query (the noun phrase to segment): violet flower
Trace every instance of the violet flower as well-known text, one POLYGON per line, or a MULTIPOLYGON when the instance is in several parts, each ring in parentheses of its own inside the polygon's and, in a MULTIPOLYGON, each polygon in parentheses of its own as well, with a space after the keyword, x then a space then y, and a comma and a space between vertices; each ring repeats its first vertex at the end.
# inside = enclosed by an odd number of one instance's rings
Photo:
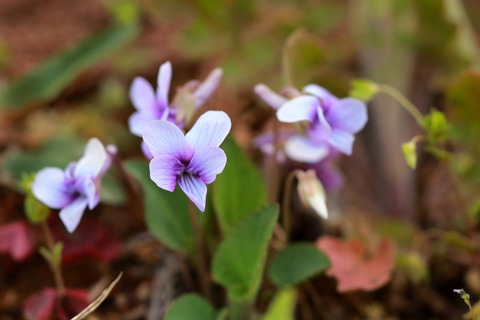
POLYGON ((69 232, 73 232, 78 225, 84 212, 87 207, 91 210, 96 207, 99 202, 100 179, 107 170, 111 162, 109 155, 100 141, 96 138, 92 138, 88 142, 85 149, 83 157, 77 162, 72 162, 63 170, 52 167, 48 167, 43 169, 38 172, 32 185, 32 191, 35 197, 47 206, 53 209, 60 209, 60 218, 69 232))
POLYGON ((143 137, 145 143, 152 154, 153 158, 150 163, 150 177, 160 188, 173 192, 177 184, 202 213, 205 207, 207 189, 206 185, 212 183, 218 174, 222 172, 226 164, 226 154, 219 147, 231 129, 231 121, 227 114, 221 111, 208 111, 201 116, 186 135, 174 124, 168 121, 162 120, 151 121, 145 128, 143 137))
POLYGON ((306 131, 308 136, 301 138, 297 137, 293 144, 299 148, 303 148, 304 153, 308 150, 319 152, 319 148, 325 150, 327 145, 345 154, 351 155, 354 138, 354 134, 360 131, 366 124, 368 117, 365 103, 360 100, 353 98, 347 98, 339 99, 318 85, 310 84, 303 88, 305 95, 301 95, 289 100, 280 107, 277 111, 277 117, 279 121, 289 123, 304 121, 308 121, 310 126, 306 131))
MULTIPOLYGON (((137 111, 130 116, 129 121, 129 127, 131 132, 137 136, 142 137, 146 124, 152 120, 166 120, 172 122, 181 128, 185 125, 185 120, 189 115, 179 111, 175 102, 169 103, 168 97, 172 75, 172 64, 168 61, 160 66, 157 78, 157 88, 155 91, 147 80, 141 77, 136 77, 133 82, 130 88, 130 99, 137 111)), ((191 91, 193 98, 193 111, 204 104, 216 88, 222 76, 222 70, 217 68, 212 71, 203 82, 195 81, 190 81, 184 86, 186 90, 191 91)))

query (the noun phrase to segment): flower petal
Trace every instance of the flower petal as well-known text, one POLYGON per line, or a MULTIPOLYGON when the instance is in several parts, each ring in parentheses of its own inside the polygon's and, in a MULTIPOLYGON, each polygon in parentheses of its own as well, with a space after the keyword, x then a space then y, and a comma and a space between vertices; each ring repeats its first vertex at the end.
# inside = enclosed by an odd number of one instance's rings
POLYGON ((68 232, 72 233, 77 227, 81 219, 86 208, 87 208, 88 202, 87 198, 83 197, 79 197, 71 203, 62 209, 59 214, 60 218, 64 224, 68 232))
POLYGON ((328 146, 326 144, 317 142, 307 137, 300 135, 294 135, 289 138, 286 142, 284 148, 286 153, 289 158, 295 161, 303 162, 308 163, 316 163, 327 157, 329 150, 328 146))
POLYGON ((362 129, 366 124, 368 119, 367 110, 365 103, 357 99, 351 98, 347 98, 339 100, 330 110, 327 117, 329 122, 332 127, 340 129, 346 131, 350 133, 356 133, 362 129))
POLYGON ((354 135, 348 132, 339 130, 332 130, 328 141, 331 146, 341 152, 348 155, 351 155, 354 139, 354 135))
POLYGON ((153 120, 156 120, 156 117, 147 113, 137 112, 135 112, 130 116, 128 120, 130 132, 135 135, 141 137, 142 137, 144 129, 147 123, 153 120))
POLYGON ((61 169, 48 167, 38 172, 32 185, 32 191, 35 197, 47 206, 53 209, 59 209, 69 204, 72 200, 72 195, 74 191, 72 189, 73 185, 67 180, 64 173, 61 169))
POLYGON ((205 209, 206 197, 207 189, 206 184, 199 177, 195 177, 187 172, 179 176, 178 183, 180 187, 189 198, 197 207, 202 213, 205 209))
POLYGON ((175 190, 177 180, 177 176, 183 171, 184 166, 179 160, 172 156, 168 155, 161 155, 154 158, 150 161, 150 177, 157 185, 159 187, 165 190, 172 192, 175 190))
POLYGON ((311 96, 303 95, 289 100, 278 109, 276 114, 279 121, 288 123, 292 123, 306 120, 312 122, 316 121, 317 113, 317 108, 319 104, 319 100, 315 97, 311 96))
POLYGON ((147 112, 152 112, 156 105, 155 93, 150 83, 145 79, 141 77, 136 77, 133 81, 130 90, 130 99, 135 108, 140 111, 147 112))
POLYGON ((308 94, 314 95, 318 98, 322 99, 325 103, 326 104, 330 104, 338 102, 338 98, 329 92, 329 91, 322 87, 318 85, 314 84, 310 84, 306 86, 305 86, 302 91, 308 94))
POLYGON ((202 147, 219 147, 228 134, 231 128, 231 120, 225 112, 221 111, 208 111, 200 117, 185 137, 189 145, 195 150, 202 147))
POLYGON ((223 73, 222 69, 217 68, 212 71, 202 83, 197 87, 193 93, 195 100, 195 106, 198 107, 202 106, 215 90, 217 88, 220 81, 222 77, 223 73))
POLYGON ((86 177, 82 182, 81 188, 79 191, 87 198, 88 202, 88 208, 91 210, 97 206, 99 202, 100 198, 100 196, 92 177, 86 177))
POLYGON ((169 155, 181 160, 188 161, 192 155, 192 151, 188 145, 182 132, 175 124, 164 120, 155 120, 148 123, 144 130, 143 138, 148 148, 154 157, 162 155, 169 155))
POLYGON ((148 147, 144 141, 142 141, 141 146, 142 151, 145 157, 149 160, 150 160, 154 157, 153 156, 148 147))
POLYGON ((200 148, 196 151, 189 164, 186 170, 193 174, 197 175, 202 179, 205 184, 211 184, 215 179, 217 174, 221 173, 225 167, 227 159, 225 153, 222 149, 215 147, 207 147, 203 148, 200 148))
POLYGON ((254 88, 255 93, 267 104, 276 110, 278 109, 284 104, 288 101, 288 99, 275 92, 265 85, 263 84, 257 84, 254 88))
POLYGON ((96 138, 91 138, 88 142, 84 151, 84 155, 78 162, 74 170, 74 176, 77 177, 87 176, 96 177, 101 171, 104 166, 106 161, 108 161, 108 155, 102 143, 96 138))
POLYGON ((163 106, 161 107, 166 108, 169 106, 168 101, 168 95, 170 87, 171 80, 172 74, 172 66, 169 60, 160 66, 157 79, 157 96, 158 102, 163 106))

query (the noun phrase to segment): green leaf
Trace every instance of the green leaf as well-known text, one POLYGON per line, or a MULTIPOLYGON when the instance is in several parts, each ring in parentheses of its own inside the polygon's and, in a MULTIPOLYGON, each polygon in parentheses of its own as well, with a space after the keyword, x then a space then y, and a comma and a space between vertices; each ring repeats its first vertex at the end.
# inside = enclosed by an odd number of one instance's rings
POLYGON ((262 177, 240 147, 236 143, 232 138, 228 137, 222 146, 227 156, 227 163, 223 172, 217 177, 214 187, 213 200, 214 204, 222 230, 227 233, 245 217, 258 208, 266 204, 266 191, 262 177))
POLYGON ((166 313, 165 320, 193 320, 191 319, 200 320, 216 320, 216 312, 212 305, 206 300, 202 297, 196 294, 186 294, 173 301, 166 313))
POLYGON ((313 245, 305 243, 291 245, 285 248, 274 256, 269 267, 268 274, 272 282, 279 287, 284 286, 296 285, 303 282, 330 267, 330 262, 327 256, 313 245))
POLYGON ((0 98, 0 104, 7 108, 17 108, 31 102, 51 99, 58 95, 65 87, 71 83, 80 72, 90 67, 119 47, 123 45, 132 38, 136 31, 136 27, 132 24, 112 27, 92 35, 79 44, 52 57, 47 60, 30 73, 23 76, 15 82, 11 84, 0 98))
POLYGON ((267 311, 262 320, 294 320, 294 312, 296 301, 296 293, 295 289, 291 287, 288 287, 281 290, 277 293, 272 301, 269 306, 267 311))
POLYGON ((402 151, 404 155, 405 159, 407 163, 410 168, 415 169, 416 167, 417 161, 416 146, 416 142, 414 141, 408 141, 410 142, 403 143, 402 146, 402 151))
POLYGON ((85 145, 85 141, 76 137, 66 135, 68 136, 60 136, 53 139, 44 144, 41 149, 34 152, 7 152, 3 162, 4 170, 9 173, 12 178, 16 180, 20 180, 25 172, 36 172, 45 167, 56 167, 63 168, 74 159, 78 159, 82 155, 83 149, 85 145))
POLYGON ((193 231, 188 210, 188 201, 186 197, 178 187, 173 193, 160 189, 150 178, 148 165, 144 162, 140 161, 127 161, 125 166, 129 174, 136 178, 142 187, 144 195, 144 202, 146 217, 146 223, 149 231, 165 245, 171 249, 185 253, 191 252, 194 242, 194 238, 193 231))
POLYGON ((366 79, 353 79, 351 82, 352 88, 349 94, 351 97, 359 99, 363 101, 368 101, 372 99, 380 90, 378 84, 370 80, 366 79))
POLYGON ((255 297, 261 281, 269 240, 272 234, 274 226, 278 216, 278 207, 274 205, 269 205, 251 214, 234 229, 232 231, 221 244, 218 249, 213 260, 212 269, 213 277, 215 281, 227 288, 228 292, 229 298, 235 301, 248 301, 255 297))

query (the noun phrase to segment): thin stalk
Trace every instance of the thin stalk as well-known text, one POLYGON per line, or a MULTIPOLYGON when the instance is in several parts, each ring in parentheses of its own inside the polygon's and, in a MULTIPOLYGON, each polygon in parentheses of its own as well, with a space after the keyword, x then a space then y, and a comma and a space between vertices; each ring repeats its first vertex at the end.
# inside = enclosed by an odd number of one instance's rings
POLYGON ((415 106, 399 91, 393 87, 385 84, 379 84, 380 91, 384 92, 384 93, 389 95, 399 103, 416 121, 419 125, 419 126, 423 127, 422 123, 423 117, 423 116, 415 106))
POLYGON ((278 198, 279 177, 279 171, 280 167, 278 164, 278 156, 280 151, 279 142, 279 123, 276 121, 274 121, 273 126, 273 142, 274 150, 272 155, 265 160, 268 162, 267 171, 267 175, 269 182, 267 185, 268 187, 268 199, 269 203, 273 203, 277 202, 278 198))
POLYGON ((233 300, 229 300, 229 315, 228 319, 231 320, 250 320, 251 301, 241 302, 233 300))
POLYGON ((201 227, 194 204, 189 200, 189 211, 192 224, 197 247, 195 254, 194 252, 196 264, 200 275, 200 283, 203 293, 210 301, 212 298, 210 283, 210 276, 207 265, 206 256, 206 251, 203 239, 201 227))
POLYGON ((296 169, 295 171, 290 172, 285 182, 285 187, 283 196, 282 201, 281 215, 282 215, 283 228, 285 233, 285 242, 288 242, 290 236, 291 230, 291 210, 290 210, 292 195, 293 182, 296 177, 296 169))
MULTIPOLYGON (((52 261, 48 261, 51 269, 54 276, 54 279, 59 297, 64 297, 66 293, 66 289, 63 278, 60 264, 57 264, 52 261)), ((41 223, 41 227, 46 239, 48 249, 53 253, 55 248, 55 244, 51 230, 46 221, 41 223)))

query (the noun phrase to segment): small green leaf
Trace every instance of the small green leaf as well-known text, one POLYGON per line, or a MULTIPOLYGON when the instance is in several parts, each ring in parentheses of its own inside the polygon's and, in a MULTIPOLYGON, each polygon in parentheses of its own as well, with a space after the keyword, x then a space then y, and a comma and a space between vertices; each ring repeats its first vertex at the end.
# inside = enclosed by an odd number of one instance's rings
POLYGON ((191 319, 200 320, 216 320, 216 314, 215 310, 211 304, 206 300, 202 297, 196 294, 186 294, 173 301, 166 313, 165 320, 193 320, 191 319))
POLYGON ((227 163, 223 172, 217 177, 214 187, 213 200, 214 204, 222 230, 227 233, 238 224, 238 222, 255 210, 266 204, 266 191, 263 179, 252 163, 232 138, 228 137, 223 144, 223 148, 227 156, 227 163))
POLYGON ((150 232, 156 237, 165 245, 171 249, 185 253, 191 252, 193 247, 194 241, 193 231, 188 210, 188 202, 186 197, 178 187, 173 193, 160 189, 150 178, 148 166, 145 162, 139 161, 129 161, 125 164, 128 172, 141 184, 144 195, 144 202, 147 226, 150 232))
POLYGON ((63 247, 63 243, 61 242, 56 242, 52 251, 52 255, 51 258, 52 258, 51 262, 56 266, 60 266, 61 264, 62 255, 63 247))
POLYGON ((417 164, 416 143, 415 141, 408 141, 410 142, 403 143, 402 146, 402 151, 404 155, 405 159, 407 163, 410 168, 415 169, 417 164))
POLYGON ((295 289, 291 287, 287 287, 279 291, 275 296, 269 306, 267 311, 262 320, 294 320, 294 313, 296 301, 296 293, 295 289))
POLYGON ((26 196, 24 202, 24 208, 26 215, 28 219, 31 223, 36 224, 46 221, 50 214, 50 209, 34 197, 34 196, 30 191, 26 196))
POLYGON ((50 214, 50 209, 38 200, 34 196, 31 189, 31 185, 35 178, 35 174, 28 174, 24 173, 22 176, 20 185, 22 189, 26 192, 24 203, 24 208, 26 215, 28 219, 31 223, 36 224, 46 221, 50 214))
POLYGON ((440 142, 446 139, 448 133, 449 127, 447 120, 443 112, 441 112, 435 109, 432 109, 429 114, 424 117, 422 124, 427 133, 427 137, 429 141, 434 142, 440 142))
POLYGON ((297 285, 316 275, 330 267, 330 262, 327 256, 313 245, 305 243, 294 244, 287 247, 275 255, 271 262, 268 273, 269 277, 274 284, 280 287, 285 286, 297 285))
POLYGON ((0 105, 9 108, 17 108, 31 102, 51 99, 58 95, 65 87, 71 83, 80 72, 90 67, 119 47, 131 39, 136 32, 136 27, 133 25, 123 25, 110 28, 94 34, 79 44, 56 55, 47 60, 30 73, 26 74, 10 85, 0 98, 0 105))
POLYGON ((231 231, 223 242, 219 247, 213 259, 212 270, 214 280, 228 289, 229 298, 235 301, 248 301, 255 297, 261 281, 269 240, 272 234, 274 226, 278 216, 278 207, 274 205, 270 205, 251 214, 231 231))
POLYGON ((370 80, 366 79, 353 79, 351 82, 352 88, 348 96, 359 99, 363 101, 368 101, 372 99, 380 90, 378 84, 370 80))

